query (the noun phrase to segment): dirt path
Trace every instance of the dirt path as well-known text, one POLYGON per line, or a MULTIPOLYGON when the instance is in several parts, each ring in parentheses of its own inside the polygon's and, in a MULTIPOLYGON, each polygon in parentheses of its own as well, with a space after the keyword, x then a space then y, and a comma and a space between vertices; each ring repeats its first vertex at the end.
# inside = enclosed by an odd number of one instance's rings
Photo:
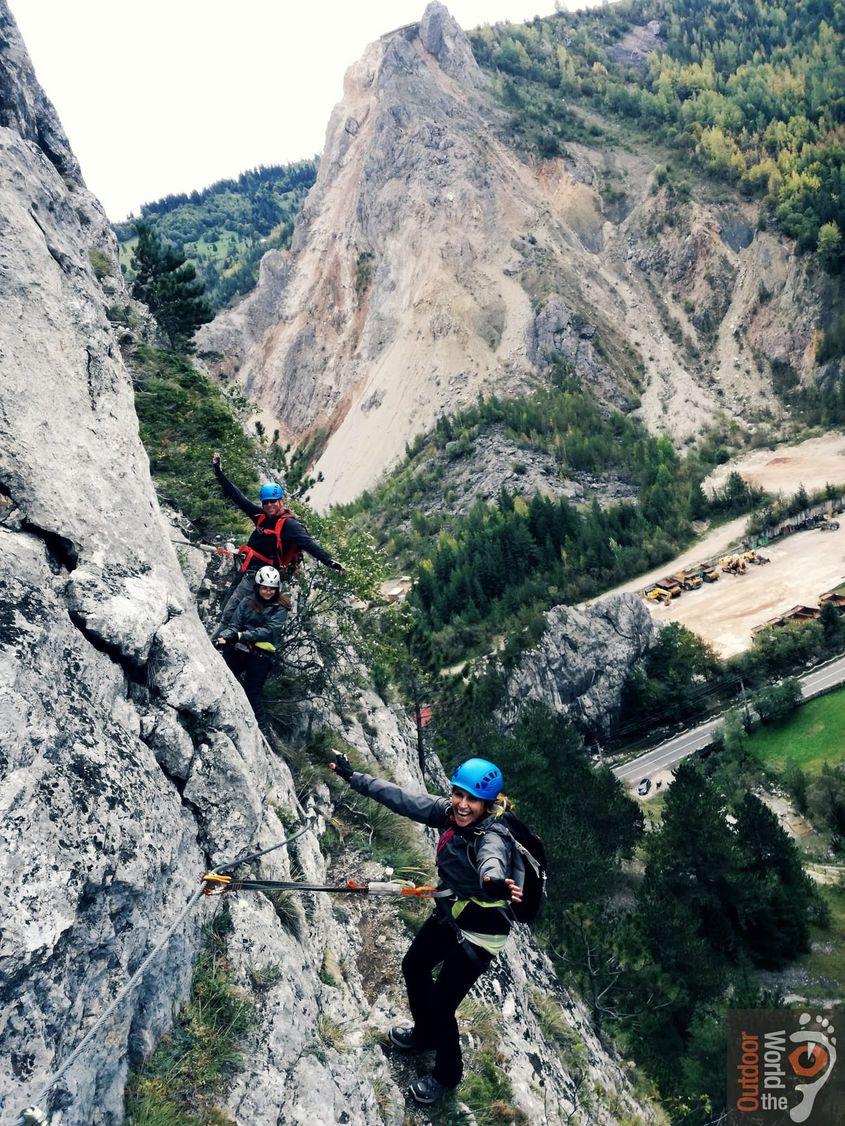
MULTIPOLYGON (((743 536, 747 518, 739 517, 709 531, 690 548, 671 561, 649 572, 640 575, 602 594, 601 598, 614 594, 640 591, 646 586, 672 573, 691 565, 714 556, 725 554, 728 548, 737 543, 743 536)), ((598 600, 593 598, 589 603, 582 603, 581 608, 598 600)))
POLYGON ((748 453, 717 468, 703 483, 707 492, 723 486, 730 471, 737 470, 748 483, 755 484, 774 494, 781 492, 787 495, 795 493, 802 483, 809 492, 821 489, 827 484, 845 484, 845 434, 831 433, 791 446, 781 446, 771 450, 759 450, 748 453))

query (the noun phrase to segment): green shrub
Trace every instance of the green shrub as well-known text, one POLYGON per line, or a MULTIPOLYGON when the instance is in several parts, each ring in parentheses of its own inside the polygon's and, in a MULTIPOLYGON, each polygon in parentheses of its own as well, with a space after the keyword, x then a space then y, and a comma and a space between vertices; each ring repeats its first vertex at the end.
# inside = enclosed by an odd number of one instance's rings
POLYGON ((137 1072, 130 1074, 126 1090, 126 1126, 230 1126, 232 1118, 215 1104, 225 1090, 225 1081, 240 1065, 238 1041, 251 1025, 253 1017, 253 1003, 234 983, 231 969, 225 955, 225 935, 230 926, 228 911, 220 912, 209 934, 209 944, 200 954, 196 962, 189 1001, 184 1005, 174 1027, 162 1040, 152 1055, 137 1072))
POLYGON ((96 277, 100 281, 113 272, 113 263, 111 258, 102 251, 97 248, 91 248, 89 251, 89 260, 96 277))
POLYGON ((375 256, 369 252, 361 252, 356 261, 355 287, 357 302, 361 302, 371 286, 375 270, 375 256))
POLYGON ((187 515, 202 535, 243 535, 249 529, 243 514, 224 498, 211 470, 211 455, 216 450, 222 451, 225 472, 247 494, 257 492, 258 480, 255 466, 258 449, 244 434, 233 408, 218 386, 199 372, 186 357, 138 343, 128 361, 135 386, 135 401, 140 427, 140 434, 150 460, 150 467, 159 495, 187 515))

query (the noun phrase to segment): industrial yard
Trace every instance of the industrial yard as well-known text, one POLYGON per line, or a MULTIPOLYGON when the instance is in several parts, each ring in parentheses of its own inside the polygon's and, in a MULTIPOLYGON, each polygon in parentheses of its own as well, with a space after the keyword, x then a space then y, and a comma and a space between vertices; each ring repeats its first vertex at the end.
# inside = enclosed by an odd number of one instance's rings
MULTIPOLYGON (((818 607, 820 596, 838 586, 845 577, 845 521, 838 528, 824 532, 818 529, 798 532, 763 549, 770 562, 764 566, 749 565, 743 574, 730 574, 720 570, 718 582, 703 583, 699 589, 685 591, 665 606, 649 601, 649 608, 657 621, 678 621, 710 643, 719 655, 727 658, 749 647, 756 628, 796 607, 818 607)), ((673 572, 671 565, 663 570, 667 576, 673 572)))
MULTIPOLYGON (((731 656, 748 648, 757 629, 791 615, 797 619, 817 613, 820 597, 845 582, 845 517, 829 509, 816 508, 803 530, 798 530, 802 518, 791 518, 773 541, 759 545, 755 553, 746 553, 745 516, 713 528, 691 548, 658 569, 638 577, 608 593, 630 591, 642 594, 657 622, 678 621, 709 642, 721 657, 731 656)), ((795 445, 756 451, 723 465, 705 483, 705 487, 720 487, 734 468, 748 481, 773 493, 794 494, 802 484, 810 491, 845 482, 845 440, 842 435, 827 435, 795 445)))

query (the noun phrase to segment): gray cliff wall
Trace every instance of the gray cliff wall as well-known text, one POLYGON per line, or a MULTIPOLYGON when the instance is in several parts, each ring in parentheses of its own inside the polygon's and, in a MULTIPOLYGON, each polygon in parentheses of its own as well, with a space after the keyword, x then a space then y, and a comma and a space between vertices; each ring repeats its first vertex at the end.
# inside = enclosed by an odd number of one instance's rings
POLYGON ((642 599, 631 593, 600 599, 585 610, 560 605, 545 613, 546 628, 538 644, 524 653, 507 683, 508 704, 502 711, 503 721, 508 725, 516 720, 519 709, 527 699, 541 701, 553 711, 563 715, 599 734, 608 734, 618 713, 624 683, 634 665, 654 643, 658 629, 642 599))
MULTIPOLYGON (((278 840, 302 813, 289 771, 260 738, 245 699, 206 638, 158 507, 134 412, 132 389, 104 309, 122 291, 118 272, 98 283, 91 264, 91 249, 116 261, 116 251, 101 207, 85 188, 54 112, 36 82, 5 1, 0 0, 0 737, 0 1125, 10 1126, 72 1052, 181 911, 208 865, 278 840)), ((387 903, 340 905, 323 896, 297 903, 285 922, 265 895, 232 896, 228 956, 240 983, 256 1002, 256 1022, 243 1043, 244 1065, 223 1096, 237 1126, 277 1123, 403 1123, 405 1074, 388 1064, 377 1037, 405 1012, 399 965, 409 935, 387 903)), ((522 935, 475 998, 485 1013, 503 1013, 501 1048, 517 1104, 532 1122, 567 1122, 580 1104, 582 1119, 611 1126, 620 1113, 654 1122, 654 1112, 633 1097, 625 1069, 592 1034, 580 1005, 561 990, 546 959, 522 935), (536 1005, 537 991, 561 1006, 583 1051, 569 1061, 544 1038, 536 1005)), ((128 1067, 139 1064, 170 1025, 184 996, 213 902, 203 900, 175 933, 166 950, 66 1074, 38 1104, 56 1126, 115 1126, 123 1121, 123 1093, 128 1067)), ((344 689, 350 715, 318 715, 374 765, 406 784, 422 786, 410 721, 361 687, 344 689)), ((306 799, 312 828, 291 847, 262 862, 268 877, 365 878, 383 874, 374 861, 343 855, 329 866, 318 843, 334 812, 326 787, 318 782, 306 799)), ((448 28, 432 28, 431 51, 448 45, 448 28)))
MULTIPOLYGON (((290 801, 289 773, 266 751, 244 698, 214 653, 193 607, 157 505, 134 411, 132 389, 104 311, 110 299, 93 273, 91 250, 117 258, 106 217, 84 185, 54 111, 38 86, 5 0, 0 0, 0 486, 0 934, 0 1122, 10 1122, 77 1043, 190 896, 205 864, 280 833, 266 796, 290 801)), ((66 1106, 66 1126, 120 1122, 129 1043, 137 1053, 161 1034, 185 990, 206 909, 203 904, 176 937, 160 964, 53 1092, 51 1105, 66 1106)), ((121 288, 116 272, 109 290, 121 288)))

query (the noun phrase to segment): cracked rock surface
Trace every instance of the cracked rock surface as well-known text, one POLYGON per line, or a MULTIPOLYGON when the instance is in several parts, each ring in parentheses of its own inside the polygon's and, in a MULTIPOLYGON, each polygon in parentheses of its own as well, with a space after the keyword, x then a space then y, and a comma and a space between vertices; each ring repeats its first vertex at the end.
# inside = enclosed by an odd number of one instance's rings
MULTIPOLYGON (((290 775, 259 738, 249 706, 212 649, 195 611, 162 519, 138 434, 132 389, 104 310, 120 290, 116 248, 104 212, 85 187, 54 111, 38 86, 5 0, 0 0, 0 489, 5 497, 0 562, 0 1123, 12 1122, 66 1057, 182 908, 207 863, 281 834, 267 796, 290 800, 290 775), (90 263, 92 249, 111 257, 115 276, 99 283, 90 263)), ((155 1043, 185 995, 204 911, 200 907, 179 931, 155 968, 53 1090, 43 1109, 63 1110, 62 1126, 120 1122, 127 1063, 155 1043)))

